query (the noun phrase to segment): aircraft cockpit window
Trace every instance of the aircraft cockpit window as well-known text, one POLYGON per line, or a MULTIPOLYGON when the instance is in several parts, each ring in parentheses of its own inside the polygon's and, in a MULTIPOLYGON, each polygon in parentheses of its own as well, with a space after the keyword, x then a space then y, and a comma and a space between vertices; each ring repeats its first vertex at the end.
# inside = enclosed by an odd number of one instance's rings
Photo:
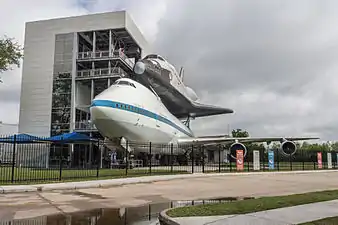
POLYGON ((159 59, 163 61, 165 61, 162 57, 158 56, 158 60, 159 59))
POLYGON ((148 55, 144 58, 147 59, 152 59, 150 58, 156 59, 157 57, 157 55, 153 54, 149 55, 148 55))
POLYGON ((161 57, 161 56, 154 54, 153 54, 146 56, 145 59, 159 59, 163 61, 165 61, 164 58, 161 57))
POLYGON ((136 88, 136 86, 134 84, 127 81, 118 81, 118 83, 116 84, 121 85, 128 85, 133 87, 136 88))

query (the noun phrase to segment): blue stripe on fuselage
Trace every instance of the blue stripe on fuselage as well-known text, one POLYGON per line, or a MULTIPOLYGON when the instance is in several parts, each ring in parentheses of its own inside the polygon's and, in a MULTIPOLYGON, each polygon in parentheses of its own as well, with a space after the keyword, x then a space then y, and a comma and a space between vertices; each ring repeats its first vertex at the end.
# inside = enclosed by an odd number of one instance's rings
POLYGON ((183 133, 191 137, 193 137, 193 135, 191 131, 190 132, 185 130, 177 125, 173 122, 162 116, 142 108, 127 104, 124 103, 107 100, 94 100, 91 105, 91 107, 97 106, 114 108, 131 112, 139 114, 154 119, 156 119, 173 127, 183 133))

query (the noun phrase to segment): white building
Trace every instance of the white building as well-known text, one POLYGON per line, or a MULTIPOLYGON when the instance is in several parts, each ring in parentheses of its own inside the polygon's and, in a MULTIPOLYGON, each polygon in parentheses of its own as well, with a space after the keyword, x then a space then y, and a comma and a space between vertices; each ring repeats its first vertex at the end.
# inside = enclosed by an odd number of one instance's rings
POLYGON ((118 78, 130 75, 135 61, 149 53, 149 47, 145 39, 128 14, 124 11, 112 12, 32 22, 26 23, 22 81, 19 123, 19 132, 42 136, 47 136, 74 131, 90 132, 98 133, 90 122, 89 106, 91 101, 95 96, 108 87, 118 78))

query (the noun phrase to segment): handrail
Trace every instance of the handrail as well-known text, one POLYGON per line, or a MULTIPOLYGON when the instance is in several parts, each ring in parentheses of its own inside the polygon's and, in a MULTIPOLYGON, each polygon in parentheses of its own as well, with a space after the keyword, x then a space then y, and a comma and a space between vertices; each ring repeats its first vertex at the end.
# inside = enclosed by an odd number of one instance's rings
POLYGON ((119 76, 126 76, 128 75, 123 69, 119 68, 110 68, 112 69, 106 68, 102 68, 98 69, 82 70, 81 70, 77 72, 77 76, 78 78, 91 77, 108 76, 116 75, 119 76))
POLYGON ((109 52, 110 51, 97 51, 95 52, 89 51, 85 52, 78 52, 77 59, 89 59, 108 58, 120 58, 125 62, 131 67, 135 66, 134 65, 134 63, 121 51, 112 51, 110 55, 109 52))

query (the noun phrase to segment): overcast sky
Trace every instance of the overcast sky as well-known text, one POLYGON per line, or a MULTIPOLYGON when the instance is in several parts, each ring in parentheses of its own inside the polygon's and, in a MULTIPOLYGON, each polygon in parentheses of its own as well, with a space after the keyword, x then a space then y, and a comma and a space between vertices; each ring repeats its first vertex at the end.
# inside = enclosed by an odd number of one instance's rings
MULTIPOLYGON (((323 140, 336 140, 338 133, 338 40, 338 2, 333 0, 302 1, 250 0, 237 1, 217 0, 208 1, 202 0, 119 0, 26 0, 21 2, 19 8, 16 1, 1 0, 0 21, 8 21, 0 23, 0 35, 14 36, 23 44, 24 24, 27 21, 82 14, 127 9, 137 25, 159 55, 164 56, 178 68, 185 66, 185 83, 196 91, 202 102, 231 108, 235 110, 235 114, 196 119, 192 123, 192 128, 198 135, 228 133, 228 123, 231 128, 240 128, 248 130, 251 136, 319 136, 323 140)), ((21 68, 0 75, 4 81, 0 86, 0 120, 10 123, 18 123, 21 74, 21 68)))

